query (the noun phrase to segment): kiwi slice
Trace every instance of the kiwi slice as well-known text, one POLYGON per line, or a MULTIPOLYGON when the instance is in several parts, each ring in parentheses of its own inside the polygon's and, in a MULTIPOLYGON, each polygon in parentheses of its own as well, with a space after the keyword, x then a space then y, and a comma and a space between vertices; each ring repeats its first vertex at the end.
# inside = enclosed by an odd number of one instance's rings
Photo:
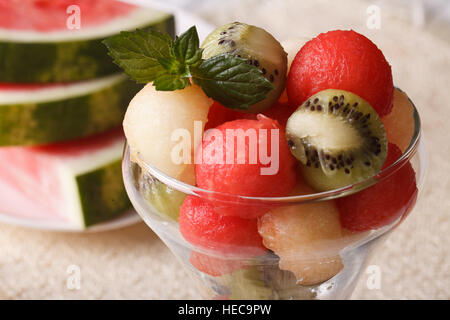
POLYGON ((274 88, 267 95, 265 99, 251 106, 246 112, 257 113, 266 109, 273 105, 278 99, 285 88, 287 67, 287 54, 279 42, 269 33, 263 29, 258 27, 238 22, 234 22, 217 28, 211 33, 207 37, 202 44, 203 52, 203 58, 207 59, 214 56, 225 53, 231 54, 240 58, 246 59, 248 63, 259 68, 266 78, 273 84, 274 88))
POLYGON ((229 288, 231 292, 230 300, 267 300, 271 299, 272 295, 272 291, 264 282, 261 276, 261 271, 256 267, 251 267, 248 269, 240 269, 233 272, 229 281, 229 288))
POLYGON ((380 171, 386 159, 387 153, 387 141, 384 126, 376 112, 368 102, 355 94, 343 90, 327 89, 312 96, 299 107, 288 119, 286 130, 286 134, 291 151, 300 162, 303 175, 306 181, 314 188, 320 191, 331 190, 349 185, 370 177, 380 171))
POLYGON ((145 173, 141 170, 139 180, 139 190, 145 199, 154 206, 158 214, 165 218, 168 218, 175 221, 178 221, 181 206, 186 196, 186 194, 171 188, 150 175, 145 173))

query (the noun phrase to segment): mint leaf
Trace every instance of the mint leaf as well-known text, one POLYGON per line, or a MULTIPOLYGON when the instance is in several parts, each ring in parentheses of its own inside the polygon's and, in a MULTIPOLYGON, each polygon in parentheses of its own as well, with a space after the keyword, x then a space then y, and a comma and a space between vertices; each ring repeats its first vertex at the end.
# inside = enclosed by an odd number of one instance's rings
POLYGON ((191 69, 193 82, 200 86, 207 95, 225 106, 235 109, 247 109, 252 105, 264 99, 266 95, 273 87, 271 83, 267 80, 259 69, 254 66, 248 64, 245 59, 238 58, 228 54, 222 54, 203 61, 199 66, 191 69))
POLYGON ((118 65, 131 77, 139 83, 146 83, 154 81, 159 73, 165 70, 158 60, 160 58, 169 57, 171 54, 171 48, 172 40, 168 34, 163 34, 157 31, 151 30, 136 30, 136 32, 122 32, 119 34, 108 38, 102 41, 109 50, 109 55, 113 58, 114 62, 118 65))
POLYGON ((190 81, 189 78, 181 76, 176 74, 172 74, 162 73, 154 80, 153 85, 155 86, 156 90, 163 91, 172 91, 182 89, 190 85, 190 81))
POLYGON ((158 61, 165 70, 157 75, 157 76, 153 83, 157 90, 166 91, 171 91, 185 88, 186 86, 190 85, 189 76, 190 78, 190 72, 188 66, 182 63, 172 56, 167 58, 159 58, 158 61))
POLYGON ((158 61, 163 68, 165 69, 167 74, 169 74, 183 76, 189 77, 190 75, 189 69, 188 66, 182 63, 175 58, 174 57, 170 57, 168 58, 159 58, 158 61))
POLYGON ((197 31, 195 26, 193 26, 179 37, 176 38, 173 44, 173 53, 177 60, 191 66, 198 65, 201 61, 203 48, 202 50, 199 46, 199 39, 197 31))

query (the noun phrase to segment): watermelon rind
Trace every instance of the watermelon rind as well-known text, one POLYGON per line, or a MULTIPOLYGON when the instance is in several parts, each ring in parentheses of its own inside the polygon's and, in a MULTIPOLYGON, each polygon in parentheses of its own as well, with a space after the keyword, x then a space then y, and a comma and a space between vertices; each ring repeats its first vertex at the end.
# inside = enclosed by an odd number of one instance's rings
POLYGON ((67 196, 64 198, 69 199, 67 208, 68 210, 67 215, 71 224, 79 229, 83 229, 96 224, 110 220, 124 213, 131 205, 124 186, 121 171, 121 162, 125 138, 119 138, 112 144, 108 146, 99 148, 91 153, 81 156, 66 159, 62 164, 60 168, 60 179, 63 191, 67 196))
POLYGON ((32 31, 0 29, 0 82, 19 83, 54 83, 82 81, 108 75, 119 72, 118 68, 107 55, 107 48, 102 44, 102 40, 121 31, 132 31, 136 29, 144 29, 151 28, 168 33, 173 37, 175 32, 174 17, 170 14, 146 8, 137 8, 126 16, 114 19, 104 25, 71 30, 44 32, 32 31))
POLYGON ((128 79, 127 75, 118 74, 94 80, 42 89, 20 90, 0 90, 0 146, 25 146, 38 145, 74 139, 102 132, 121 124, 129 101, 143 87, 128 79))
POLYGON ((121 158, 96 170, 77 176, 76 180, 78 187, 81 207, 82 209, 82 226, 86 227, 110 220, 115 217, 121 214, 127 209, 131 207, 131 204, 124 187, 121 175, 121 158))

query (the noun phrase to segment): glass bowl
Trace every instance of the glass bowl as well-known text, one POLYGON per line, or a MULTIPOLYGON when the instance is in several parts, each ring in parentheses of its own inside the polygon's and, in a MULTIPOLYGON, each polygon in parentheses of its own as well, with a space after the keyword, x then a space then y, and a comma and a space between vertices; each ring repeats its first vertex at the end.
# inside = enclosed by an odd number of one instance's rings
MULTIPOLYGON (((135 209, 145 222, 163 241, 180 261, 205 299, 346 299, 351 296, 360 274, 365 267, 372 252, 392 230, 401 223, 415 205, 418 193, 423 185, 426 163, 425 151, 421 136, 421 127, 419 114, 413 105, 414 133, 408 148, 398 160, 374 176, 359 183, 335 190, 311 194, 283 197, 253 197, 225 194, 199 188, 174 179, 148 164, 138 160, 139 165, 130 159, 130 149, 125 145, 122 169, 126 190, 135 209), (283 224, 286 230, 306 235, 306 242, 272 251, 246 245, 236 245, 224 249, 215 243, 199 246, 188 243, 180 232, 177 217, 181 205, 186 197, 197 197, 217 207, 230 206, 244 210, 262 209, 267 211, 288 212, 297 216, 308 216, 306 222, 298 224, 293 223, 283 224), (387 224, 378 228, 360 232, 350 231, 342 228, 332 231, 338 218, 322 213, 321 206, 330 206, 333 200, 351 196, 382 183, 389 183, 396 173, 406 165, 414 168, 416 188, 408 197, 408 201, 396 210, 395 219, 387 224), (326 229, 325 236, 315 234, 316 225, 324 223, 326 229)), ((274 220, 259 218, 258 227, 272 232, 283 220, 278 214, 274 220)), ((278 230, 278 236, 287 236, 278 230)))

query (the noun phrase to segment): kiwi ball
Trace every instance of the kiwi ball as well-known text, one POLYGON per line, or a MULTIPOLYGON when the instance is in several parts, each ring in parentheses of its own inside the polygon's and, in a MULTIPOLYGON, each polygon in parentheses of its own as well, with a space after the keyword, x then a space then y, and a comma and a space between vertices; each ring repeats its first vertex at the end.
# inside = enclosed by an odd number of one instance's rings
POLYGON ((285 88, 287 68, 287 54, 279 42, 269 33, 263 29, 258 27, 238 22, 235 22, 219 27, 209 34, 202 44, 203 52, 203 58, 207 59, 220 54, 227 53, 240 58, 246 59, 249 64, 259 68, 265 77, 271 82, 274 87, 267 95, 265 99, 253 105, 247 110, 241 110, 245 112, 258 113, 267 109, 277 101, 285 88))
POLYGON ((323 191, 339 188, 356 183, 372 176, 380 171, 386 159, 387 153, 387 141, 385 129, 378 115, 368 102, 355 94, 342 90, 328 89, 319 92, 308 99, 289 117, 286 128, 286 136, 293 155, 300 161, 302 173, 306 181, 316 190, 323 191))

